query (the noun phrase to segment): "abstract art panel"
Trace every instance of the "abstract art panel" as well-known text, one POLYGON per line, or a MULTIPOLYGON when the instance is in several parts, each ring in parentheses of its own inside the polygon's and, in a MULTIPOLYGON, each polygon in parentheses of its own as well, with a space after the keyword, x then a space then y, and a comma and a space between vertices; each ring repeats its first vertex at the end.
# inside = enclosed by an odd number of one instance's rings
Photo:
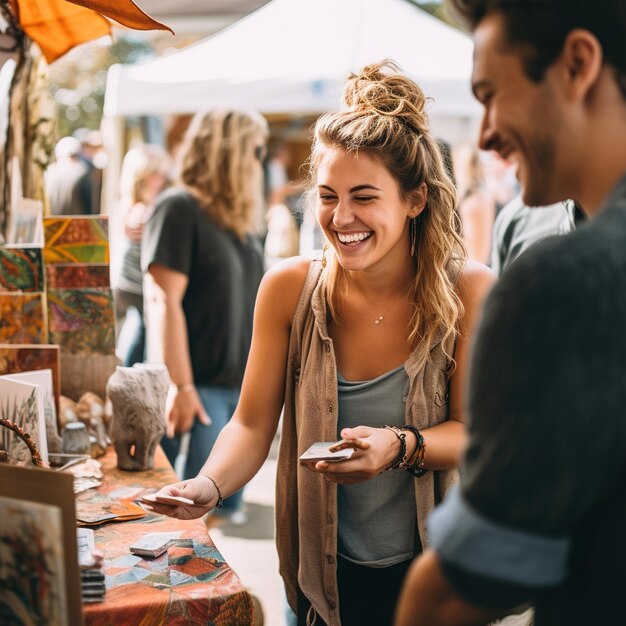
POLYGON ((40 292, 44 290, 43 277, 42 247, 0 247, 0 291, 17 291, 40 292))
POLYGON ((93 217, 49 217, 44 219, 44 233, 45 239, 44 258, 45 264, 70 263, 109 263, 108 224, 108 217, 95 216, 93 217))
POLYGON ((108 264, 51 264, 46 266, 47 289, 76 289, 89 287, 104 288, 110 287, 110 272, 108 264))
POLYGON ((23 344, 34 344, 47 343, 47 332, 46 317, 44 313, 44 306, 45 294, 39 293, 28 294, 8 292, 2 292, 0 296, 0 343, 23 344))
POLYGON ((86 353, 113 354, 115 349, 115 326, 112 291, 108 289, 86 288, 88 289, 48 289, 49 342, 60 344, 63 353, 81 354, 86 353))

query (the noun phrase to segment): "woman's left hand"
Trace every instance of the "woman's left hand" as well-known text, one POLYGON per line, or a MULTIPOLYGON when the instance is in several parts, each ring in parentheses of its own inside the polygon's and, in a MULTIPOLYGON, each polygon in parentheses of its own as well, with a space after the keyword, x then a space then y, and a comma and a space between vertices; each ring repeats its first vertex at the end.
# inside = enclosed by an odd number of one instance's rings
POLYGON ((319 461, 314 464, 306 464, 307 468, 324 476, 327 480, 340 484, 352 484, 366 481, 378 475, 390 467, 397 459, 400 452, 400 443, 396 434, 389 429, 361 426, 354 428, 341 430, 341 437, 345 440, 360 440, 364 445, 359 445, 357 450, 349 460, 336 462, 319 461))

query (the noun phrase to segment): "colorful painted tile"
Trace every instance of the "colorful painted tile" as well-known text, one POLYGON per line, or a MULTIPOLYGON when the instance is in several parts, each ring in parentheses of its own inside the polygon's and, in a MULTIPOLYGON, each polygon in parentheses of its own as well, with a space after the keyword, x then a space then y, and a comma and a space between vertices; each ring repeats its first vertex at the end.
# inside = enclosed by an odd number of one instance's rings
POLYGON ((48 312, 50 341, 61 346, 62 351, 74 354, 87 353, 112 354, 115 349, 115 327, 112 290, 108 289, 89 288, 85 289, 48 289, 48 312))
POLYGON ((80 264, 51 264, 46 266, 46 283, 48 289, 75 289, 91 287, 102 288, 106 288, 110 287, 110 272, 108 264, 80 264))
POLYGON ((61 391, 60 362, 60 349, 58 345, 45 345, 26 344, 22 345, 0 344, 0 375, 48 369, 52 370, 53 384, 56 405, 58 411, 58 401, 61 391))
POLYGON ((44 219, 44 235, 45 239, 44 260, 46 264, 69 263, 109 263, 108 226, 108 218, 102 216, 84 217, 50 217, 44 219))
POLYGON ((46 318, 44 314, 44 304, 45 294, 39 293, 19 293, 5 292, 0 294, 0 343, 23 344, 38 344, 47 343, 47 335, 46 318))
POLYGON ((42 247, 0 247, 0 291, 17 291, 40 292, 44 290, 43 283, 42 247))

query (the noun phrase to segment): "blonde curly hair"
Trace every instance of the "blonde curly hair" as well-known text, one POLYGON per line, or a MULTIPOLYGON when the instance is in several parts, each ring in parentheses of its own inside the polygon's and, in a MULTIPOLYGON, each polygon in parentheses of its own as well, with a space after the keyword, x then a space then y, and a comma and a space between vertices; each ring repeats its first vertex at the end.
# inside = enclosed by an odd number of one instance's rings
POLYGON ((191 121, 179 153, 179 180, 199 201, 204 211, 222 228, 233 232, 242 239, 255 230, 255 225, 262 201, 262 184, 260 167, 255 169, 254 161, 260 157, 259 148, 264 150, 268 134, 267 122, 261 115, 254 112, 227 110, 215 110, 196 114, 191 121))
MULTIPOLYGON (((454 186, 446 171, 438 143, 429 133, 424 94, 416 83, 402 74, 398 66, 389 59, 364 67, 359 73, 348 75, 344 91, 344 110, 322 115, 315 124, 313 145, 309 165, 308 202, 314 205, 317 201, 316 176, 322 154, 326 148, 340 148, 351 154, 362 151, 382 163, 397 181, 402 199, 408 201, 412 193, 424 182, 427 188, 427 205, 415 221, 416 272, 409 291, 412 310, 407 339, 414 350, 422 341, 425 348, 420 366, 428 360, 431 347, 441 338, 444 348, 459 336, 459 321, 465 311, 455 289, 455 280, 467 257, 460 235, 460 223, 456 210, 456 194, 454 186)), ((331 317, 338 322, 341 296, 346 286, 346 274, 333 255, 330 265, 327 298, 331 317)), ((452 366, 452 355, 448 354, 452 366)))

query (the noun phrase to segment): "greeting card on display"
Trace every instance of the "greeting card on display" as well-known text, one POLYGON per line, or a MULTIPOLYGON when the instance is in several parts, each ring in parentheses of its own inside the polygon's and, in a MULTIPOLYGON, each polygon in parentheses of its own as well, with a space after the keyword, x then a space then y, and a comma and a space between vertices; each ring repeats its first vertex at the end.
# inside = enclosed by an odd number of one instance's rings
MULTIPOLYGON (((0 417, 14 423, 30 435, 31 439, 37 446, 44 463, 48 463, 48 454, 44 405, 42 391, 37 385, 27 383, 0 376, 0 417)), ((31 459, 31 453, 28 447, 18 434, 5 427, 0 427, 0 448, 7 451, 9 464, 29 465, 31 459)))
POLYGON ((53 432, 58 438, 57 421, 57 415, 56 411, 53 384, 52 370, 48 369, 43 369, 6 375, 1 378, 14 380, 32 385, 36 385, 39 389, 43 404, 44 417, 46 426, 46 433, 53 432))
POLYGON ((0 297, 0 342, 15 344, 39 344, 47 343, 47 320, 44 314, 45 308, 45 293, 27 293, 1 292, 0 297))

